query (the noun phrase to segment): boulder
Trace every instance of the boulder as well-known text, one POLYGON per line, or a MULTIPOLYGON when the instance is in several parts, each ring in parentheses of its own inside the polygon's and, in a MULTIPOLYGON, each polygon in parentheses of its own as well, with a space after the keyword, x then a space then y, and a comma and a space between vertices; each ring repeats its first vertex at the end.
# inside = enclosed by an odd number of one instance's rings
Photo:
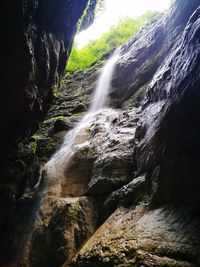
POLYGON ((91 117, 89 121, 84 123, 84 121, 74 129, 66 135, 65 140, 62 146, 55 156, 50 160, 46 166, 47 175, 49 180, 60 180, 62 191, 62 195, 79 196, 84 194, 91 195, 103 195, 109 193, 119 188, 130 181, 133 175, 134 165, 132 159, 135 128, 135 123, 137 116, 136 110, 129 112, 120 113, 120 111, 115 111, 110 109, 106 109, 94 115, 90 115, 91 117))
POLYGON ((133 205, 134 203, 135 205, 141 200, 142 200, 147 192, 146 191, 145 175, 133 179, 133 180, 119 189, 113 192, 108 196, 103 204, 102 209, 102 214, 103 220, 111 214, 116 210, 118 206, 128 207, 133 205))
POLYGON ((86 240, 95 232, 97 225, 97 215, 96 203, 94 199, 85 197, 75 198, 61 198, 57 199, 52 197, 47 196, 43 201, 41 208, 41 216, 37 219, 34 231, 32 235, 29 243, 24 253, 22 261, 25 266, 37 267, 41 266, 50 267, 62 266, 65 261, 69 261, 71 257, 75 254, 85 240, 86 240))
POLYGON ((99 267, 104 266, 126 267, 139 266, 152 267, 156 266, 169 267, 197 267, 200 263, 200 253, 199 230, 197 227, 197 222, 193 217, 195 211, 189 211, 184 208, 175 209, 168 207, 164 207, 149 211, 145 207, 144 203, 139 205, 135 209, 118 208, 108 219, 83 246, 78 254, 68 266, 73 267, 90 267, 95 266, 99 267))

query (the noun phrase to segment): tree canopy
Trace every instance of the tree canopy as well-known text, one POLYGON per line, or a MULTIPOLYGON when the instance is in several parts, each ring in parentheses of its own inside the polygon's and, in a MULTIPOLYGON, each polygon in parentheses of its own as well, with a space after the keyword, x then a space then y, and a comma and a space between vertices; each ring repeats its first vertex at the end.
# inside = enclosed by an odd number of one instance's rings
POLYGON ((103 55, 111 51, 119 46, 124 43, 138 32, 141 28, 145 24, 157 14, 156 12, 148 11, 142 16, 136 19, 126 18, 123 20, 116 26, 111 27, 109 31, 103 34, 98 40, 90 41, 88 45, 80 49, 78 49, 77 45, 78 44, 74 43, 68 63, 67 68, 68 71, 76 71, 83 70, 91 66, 95 62, 101 59, 103 55))

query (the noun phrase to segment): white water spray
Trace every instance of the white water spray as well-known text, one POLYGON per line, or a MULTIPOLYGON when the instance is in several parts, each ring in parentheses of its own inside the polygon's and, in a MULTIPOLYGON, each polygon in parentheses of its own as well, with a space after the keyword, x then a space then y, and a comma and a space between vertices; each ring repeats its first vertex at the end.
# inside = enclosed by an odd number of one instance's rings
POLYGON ((117 61, 119 57, 119 50, 116 50, 115 52, 107 62, 103 68, 103 69, 98 81, 97 86, 94 93, 93 100, 93 101, 89 109, 88 113, 95 112, 99 111, 101 109, 106 106, 105 105, 108 97, 110 86, 111 88, 111 82, 115 67, 117 61))
POLYGON ((116 64, 120 54, 120 50, 118 48, 104 66, 97 83, 97 85, 93 95, 92 102, 91 106, 86 114, 77 126, 66 134, 64 141, 61 148, 55 153, 50 161, 46 165, 46 170, 52 183, 56 177, 63 177, 63 173, 69 161, 78 147, 84 142, 88 139, 88 133, 86 128, 94 117, 96 113, 103 109, 105 107, 111 85, 112 78, 116 64))

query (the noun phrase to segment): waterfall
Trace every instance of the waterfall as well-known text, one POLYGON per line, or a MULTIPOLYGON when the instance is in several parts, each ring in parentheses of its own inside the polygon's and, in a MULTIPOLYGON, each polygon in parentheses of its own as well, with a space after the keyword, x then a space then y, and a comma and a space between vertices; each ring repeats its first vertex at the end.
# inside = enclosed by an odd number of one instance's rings
MULTIPOLYGON (((120 49, 117 49, 104 66, 100 75, 92 98, 92 102, 87 113, 85 115, 75 128, 69 131, 66 135, 63 143, 60 149, 56 152, 48 163, 47 163, 45 168, 47 172, 48 176, 52 182, 57 177, 62 177, 65 169, 76 148, 76 146, 81 144, 84 140, 84 134, 87 135, 86 128, 94 117, 96 113, 103 109, 106 105, 106 102, 108 98, 109 92, 111 85, 112 78, 117 61, 120 55, 120 49)), ((87 136, 85 136, 85 139, 87 139, 87 136)))
POLYGON ((104 107, 106 103, 108 97, 110 86, 111 88, 111 82, 115 67, 117 61, 119 56, 119 50, 118 48, 107 62, 103 68, 102 72, 98 80, 96 88, 94 93, 93 100, 88 112, 94 112, 98 111, 104 107))

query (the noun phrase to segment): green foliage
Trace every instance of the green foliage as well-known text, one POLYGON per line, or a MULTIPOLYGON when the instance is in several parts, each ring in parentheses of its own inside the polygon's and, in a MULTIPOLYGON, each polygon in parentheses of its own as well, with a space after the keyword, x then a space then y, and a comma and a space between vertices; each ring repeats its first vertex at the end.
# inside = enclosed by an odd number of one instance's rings
POLYGON ((119 46, 124 43, 139 31, 148 21, 154 17, 157 13, 149 11, 142 16, 136 19, 127 18, 122 21, 116 26, 111 27, 109 31, 101 36, 98 40, 92 41, 86 46, 81 49, 78 49, 76 44, 74 44, 68 63, 67 68, 68 71, 84 70, 90 66, 95 62, 101 59, 103 55, 111 51, 119 46))
POLYGON ((52 89, 54 97, 57 97, 58 96, 59 88, 58 84, 56 84, 52 87, 54 88, 52 89))
POLYGON ((44 136, 40 135, 34 135, 30 137, 35 140, 39 140, 44 139, 44 136))
POLYGON ((31 144, 31 150, 33 154, 36 154, 37 148, 37 143, 35 142, 31 142, 30 146, 31 144))
POLYGON ((89 0, 85 9, 81 17, 78 22, 77 27, 77 32, 79 32, 86 16, 90 16, 89 12, 89 8, 91 3, 91 0, 89 0))
POLYGON ((44 121, 44 123, 50 123, 55 121, 59 119, 65 120, 69 117, 65 116, 58 116, 54 117, 44 121))

